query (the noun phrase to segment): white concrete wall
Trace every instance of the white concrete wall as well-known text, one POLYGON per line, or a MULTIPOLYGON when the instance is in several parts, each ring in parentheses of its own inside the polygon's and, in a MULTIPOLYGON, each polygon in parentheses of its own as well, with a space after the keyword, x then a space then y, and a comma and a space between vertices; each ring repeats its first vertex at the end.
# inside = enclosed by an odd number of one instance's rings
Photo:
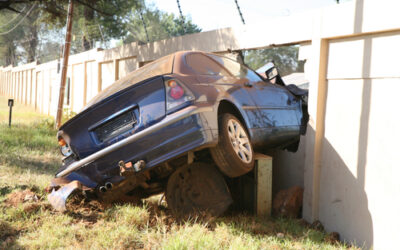
POLYGON ((325 131, 322 151, 320 197, 319 203, 320 211, 319 217, 322 223, 331 231, 341 231, 350 241, 354 239, 365 240, 368 247, 373 244, 381 249, 394 248, 394 242, 389 239, 394 239, 400 235, 400 231, 396 225, 400 225, 400 217, 396 215, 400 208, 400 204, 396 199, 400 191, 398 179, 400 172, 399 164, 397 160, 396 144, 400 139, 400 132, 397 128, 400 123, 400 115, 398 101, 398 96, 400 92, 400 68, 395 64, 399 57, 400 32, 392 32, 374 35, 334 40, 329 43, 328 73, 327 78, 327 97, 325 119, 325 131))

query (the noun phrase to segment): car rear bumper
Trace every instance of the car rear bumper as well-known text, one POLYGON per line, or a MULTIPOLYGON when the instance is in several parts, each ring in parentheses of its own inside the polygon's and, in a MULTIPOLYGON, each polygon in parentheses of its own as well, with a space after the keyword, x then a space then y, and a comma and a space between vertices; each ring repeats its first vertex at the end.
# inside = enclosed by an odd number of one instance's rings
POLYGON ((80 170, 82 167, 89 168, 95 166, 95 168, 88 171, 78 171, 96 182, 100 180, 94 176, 103 176, 108 175, 104 172, 110 172, 111 168, 115 168, 120 160, 126 161, 146 159, 146 168, 149 168, 190 150, 209 144, 213 144, 217 143, 217 127, 212 127, 212 122, 207 121, 211 115, 206 115, 214 112, 213 105, 192 105, 166 116, 164 119, 148 128, 143 130, 92 154, 78 161, 73 162, 65 168, 56 174, 56 177, 68 177, 72 172, 80 170), (140 151, 136 150, 140 144, 140 151))

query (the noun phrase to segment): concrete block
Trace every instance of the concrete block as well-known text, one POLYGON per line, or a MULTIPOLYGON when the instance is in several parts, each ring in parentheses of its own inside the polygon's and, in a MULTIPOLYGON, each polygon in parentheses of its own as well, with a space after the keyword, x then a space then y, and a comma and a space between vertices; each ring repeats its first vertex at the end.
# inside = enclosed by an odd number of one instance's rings
POLYGON ((272 198, 272 162, 273 158, 262 154, 256 154, 255 159, 255 171, 254 169, 255 175, 255 213, 259 216, 271 216, 272 198))

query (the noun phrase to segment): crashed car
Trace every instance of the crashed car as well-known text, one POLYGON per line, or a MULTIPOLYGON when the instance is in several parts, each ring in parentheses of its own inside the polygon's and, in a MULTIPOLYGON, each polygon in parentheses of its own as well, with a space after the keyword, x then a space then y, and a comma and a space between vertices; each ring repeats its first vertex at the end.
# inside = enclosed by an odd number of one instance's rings
POLYGON ((57 210, 65 210, 65 203, 69 195, 77 189, 103 202, 134 202, 152 195, 164 192, 168 206, 176 214, 187 214, 196 211, 207 211, 214 215, 218 215, 225 211, 233 201, 223 177, 237 177, 247 173, 254 168, 255 151, 278 147, 296 150, 300 136, 305 131, 306 115, 303 98, 307 93, 293 87, 289 88, 283 83, 274 65, 266 72, 267 78, 262 77, 244 65, 220 55, 195 51, 181 51, 161 58, 140 68, 119 80, 95 96, 81 112, 64 124, 59 130, 57 136, 63 157, 63 163, 52 183, 53 192, 48 196, 51 203, 57 210), (204 162, 205 155, 211 155, 213 162, 204 162))

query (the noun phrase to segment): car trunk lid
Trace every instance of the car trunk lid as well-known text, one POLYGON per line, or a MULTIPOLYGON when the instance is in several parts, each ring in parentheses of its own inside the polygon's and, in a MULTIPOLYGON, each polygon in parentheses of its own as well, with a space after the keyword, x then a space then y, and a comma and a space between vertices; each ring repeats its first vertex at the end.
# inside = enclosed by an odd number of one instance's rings
POLYGON ((94 104, 89 108, 80 113, 61 127, 63 137, 68 141, 72 150, 79 158, 83 158, 95 152, 146 128, 164 118, 166 114, 165 107, 165 91, 164 82, 162 76, 158 76, 134 85, 116 93, 94 104))

